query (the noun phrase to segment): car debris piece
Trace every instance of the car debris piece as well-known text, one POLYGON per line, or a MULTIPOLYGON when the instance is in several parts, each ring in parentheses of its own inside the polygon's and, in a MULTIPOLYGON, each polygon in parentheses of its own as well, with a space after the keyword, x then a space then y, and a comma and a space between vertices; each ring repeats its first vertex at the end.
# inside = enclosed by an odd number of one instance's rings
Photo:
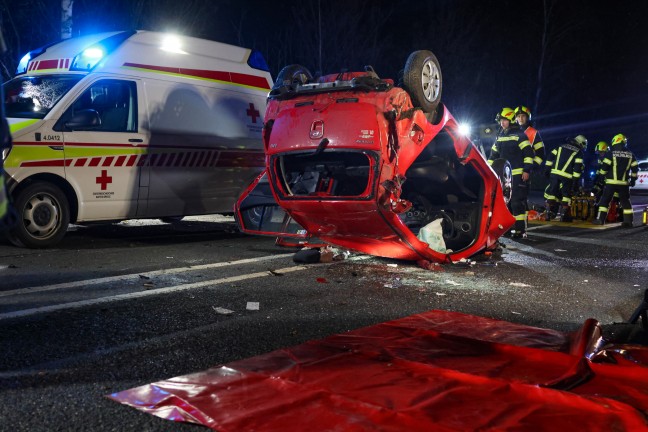
POLYGON ((260 309, 260 303, 258 302, 247 302, 246 306, 246 310, 248 310, 255 311, 260 309))
POLYGON ((219 314, 226 315, 233 314, 234 312, 233 310, 227 309, 225 308, 212 306, 213 310, 217 313, 219 314))
POLYGON ((395 86, 392 79, 381 79, 370 66, 359 72, 341 72, 314 78, 305 67, 297 65, 287 66, 281 71, 269 96, 263 132, 267 168, 239 198, 235 207, 235 217, 242 231, 247 233, 307 239, 314 238, 341 248, 382 257, 416 261, 451 262, 497 248, 497 240, 513 225, 514 219, 506 207, 506 200, 511 191, 501 185, 510 183, 511 171, 505 169, 509 161, 498 160, 490 167, 476 146, 459 132, 458 123, 441 102, 441 72, 436 58, 430 51, 415 51, 406 64, 404 87, 395 86), (446 248, 437 250, 416 237, 424 227, 436 219, 443 219, 441 232, 446 248), (295 223, 286 224, 286 215, 295 223))

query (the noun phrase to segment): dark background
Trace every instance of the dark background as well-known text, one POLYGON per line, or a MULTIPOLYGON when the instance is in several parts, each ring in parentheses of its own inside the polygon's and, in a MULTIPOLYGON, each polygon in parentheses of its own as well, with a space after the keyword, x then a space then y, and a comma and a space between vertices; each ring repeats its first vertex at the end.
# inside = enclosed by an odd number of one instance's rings
MULTIPOLYGON (((457 119, 475 125, 491 122, 502 107, 522 104, 531 108, 535 125, 541 132, 548 147, 555 147, 567 136, 583 133, 589 140, 591 153, 597 141, 610 141, 615 133, 624 133, 629 139, 629 145, 639 158, 648 158, 648 112, 645 107, 648 91, 648 34, 644 20, 648 15, 648 1, 595 2, 587 0, 504 1, 476 0, 407 1, 401 0, 306 0, 299 2, 235 0, 204 1, 198 0, 75 0, 73 8, 73 36, 112 30, 135 29, 167 31, 226 42, 256 49, 263 53, 274 77, 285 64, 301 63, 313 71, 327 73, 373 65, 380 76, 397 80, 408 56, 415 49, 429 49, 439 57, 443 74, 443 100, 457 119)), ((23 53, 60 38, 60 0, 5 0, 0 4, 3 30, 9 50, 2 58, 3 80, 7 80, 23 53)))

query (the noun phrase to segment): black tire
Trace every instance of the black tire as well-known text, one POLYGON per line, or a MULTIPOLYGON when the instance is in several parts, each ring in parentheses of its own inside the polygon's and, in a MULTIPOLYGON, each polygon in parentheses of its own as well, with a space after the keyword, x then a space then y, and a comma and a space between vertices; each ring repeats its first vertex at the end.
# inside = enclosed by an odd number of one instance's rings
POLYGON ((240 211, 243 218, 243 226, 249 229, 260 231, 264 231, 264 226, 267 230, 267 226, 265 226, 271 219, 273 212, 273 206, 265 205, 260 205, 249 208, 244 211, 240 211))
POLYGON ((424 50, 420 50, 412 53, 407 60, 404 71, 403 80, 403 88, 408 92, 414 106, 422 108, 426 113, 433 113, 437 108, 440 102, 442 93, 442 78, 440 65, 436 57, 431 51, 424 50))
POLYGON ((293 85, 298 84, 303 85, 313 80, 312 74, 306 67, 296 64, 284 66, 279 73, 273 87, 270 92, 270 96, 280 96, 294 90, 293 85))
POLYGON ((492 168, 495 172, 499 178, 503 193, 506 204, 508 205, 512 194, 512 169, 509 161, 505 159, 500 158, 493 161, 492 168))
POLYGON ((60 188, 51 183, 41 182, 36 182, 19 191, 15 198, 14 205, 18 214, 18 223, 9 233, 8 239, 16 246, 34 248, 43 248, 52 246, 61 241, 67 230, 70 219, 70 209, 67 197, 60 188))
POLYGON ((168 217, 164 217, 160 218, 161 221, 165 223, 169 223, 171 224, 179 222, 183 220, 184 218, 184 216, 166 216, 168 217))

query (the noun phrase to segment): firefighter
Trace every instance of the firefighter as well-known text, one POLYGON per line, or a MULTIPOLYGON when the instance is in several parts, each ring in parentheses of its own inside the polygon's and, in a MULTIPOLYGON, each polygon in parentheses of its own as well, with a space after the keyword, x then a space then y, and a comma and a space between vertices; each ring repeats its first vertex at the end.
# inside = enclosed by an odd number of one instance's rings
POLYGON ((573 138, 567 138, 564 144, 552 151, 547 159, 545 171, 549 176, 549 184, 545 191, 545 198, 547 201, 547 220, 551 220, 554 216, 559 217, 561 222, 571 222, 572 218, 570 210, 571 202, 571 198, 574 192, 578 187, 583 170, 583 162, 584 152, 587 146, 587 140, 583 135, 579 135, 573 138), (560 204, 560 211, 558 211, 558 193, 562 198, 560 204))
POLYGON ((534 168, 538 171, 542 172, 542 167, 546 156, 544 144, 538 130, 534 128, 531 122, 531 111, 525 106, 518 106, 515 110, 515 118, 521 130, 526 134, 534 152, 534 168))
POLYGON ((496 120, 499 124, 501 129, 491 149, 488 163, 492 165, 493 161, 499 157, 508 160, 511 165, 512 173, 512 192, 509 204, 510 210, 516 221, 511 233, 514 238, 526 237, 526 213, 530 179, 530 175, 533 165, 534 152, 527 136, 522 132, 514 121, 515 115, 511 108, 504 108, 496 115, 496 120))
POLYGON ((603 141, 599 141, 595 147, 595 151, 597 159, 596 164, 596 172, 598 173, 599 170, 601 166, 603 160, 608 149, 608 145, 607 142, 603 141))
MULTIPOLYGON (((594 183, 592 187, 592 193, 594 196, 596 204, 600 200, 602 192, 604 185, 602 177, 598 174, 600 174, 601 166, 609 147, 606 141, 599 141, 595 148, 596 159, 594 183)), ((615 193, 614 198, 618 206, 618 193, 615 193)), ((594 214, 598 214, 598 209, 595 204, 594 214)))
POLYGON ((11 149, 12 144, 8 124, 2 109, 0 109, 0 135, 0 232, 4 231, 12 225, 12 221, 10 221, 11 212, 9 208, 9 202, 5 184, 5 176, 3 166, 3 155, 7 149, 11 149))
MULTIPOLYGON (((11 149, 12 143, 9 126, 5 116, 3 88, 0 85, 0 232, 5 231, 14 225, 16 219, 16 215, 14 210, 10 206, 5 183, 5 175, 3 165, 3 160, 6 153, 11 149)), ((6 48, 0 27, 0 54, 4 53, 6 48)))
POLYGON ((635 184, 637 177, 638 167, 638 163, 635 156, 627 147, 627 137, 622 134, 618 134, 613 137, 610 148, 603 159, 599 173, 599 181, 603 181, 604 186, 601 197, 598 203, 598 208, 597 217, 593 220, 593 224, 602 225, 607 218, 609 208, 608 207, 615 193, 618 193, 620 202, 623 209, 623 219, 622 226, 627 228, 632 227, 633 215, 629 188, 635 184))

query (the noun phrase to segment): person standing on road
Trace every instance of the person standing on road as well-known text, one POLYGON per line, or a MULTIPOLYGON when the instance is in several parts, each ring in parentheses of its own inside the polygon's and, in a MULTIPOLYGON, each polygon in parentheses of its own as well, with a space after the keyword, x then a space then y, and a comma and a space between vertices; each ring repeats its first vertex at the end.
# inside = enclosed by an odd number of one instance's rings
MULTIPOLYGON (((5 182, 5 176, 3 164, 3 160, 6 152, 10 151, 12 147, 12 141, 9 126, 5 115, 4 106, 4 96, 2 86, 0 86, 0 233, 7 230, 17 221, 17 216, 14 209, 10 206, 9 197, 5 182)), ((0 28, 0 55, 5 53, 6 49, 1 27, 0 28)))
POLYGON ((511 165, 512 173, 512 192, 509 204, 510 210, 516 221, 511 233, 514 238, 526 237, 526 228, 527 200, 529 191, 530 175, 534 161, 534 153, 527 136, 522 132, 514 121, 514 111, 510 108, 504 108, 496 115, 496 120, 500 125, 501 129, 491 149, 488 162, 491 166, 494 160, 500 158, 508 160, 511 165))
POLYGON ((564 144, 552 151, 546 161, 546 166, 545 173, 548 174, 550 182, 545 192, 545 197, 547 200, 547 212, 546 220, 550 220, 555 217, 559 217, 561 222, 571 222, 573 218, 570 211, 571 202, 571 198, 574 192, 577 188, 583 171, 583 162, 584 152, 587 146, 587 140, 583 135, 579 135, 574 138, 567 138, 564 144), (560 210, 558 213, 558 194, 562 195, 560 210))
POLYGON ((531 122, 531 110, 525 106, 519 105, 515 110, 515 118, 520 128, 526 135, 532 147, 534 154, 534 167, 536 171, 541 171, 546 155, 544 144, 538 130, 534 128, 531 122))
POLYGON ((627 137, 622 134, 616 134, 612 140, 611 147, 603 159, 599 173, 600 179, 602 179, 604 186, 601 197, 598 203, 598 208, 597 217, 593 220, 593 224, 602 225, 607 218, 610 203, 615 193, 618 193, 620 202, 623 209, 623 219, 622 226, 627 228, 632 227, 633 217, 633 212, 630 197, 629 188, 635 184, 637 177, 638 167, 638 163, 635 156, 631 151, 627 149, 627 137))

